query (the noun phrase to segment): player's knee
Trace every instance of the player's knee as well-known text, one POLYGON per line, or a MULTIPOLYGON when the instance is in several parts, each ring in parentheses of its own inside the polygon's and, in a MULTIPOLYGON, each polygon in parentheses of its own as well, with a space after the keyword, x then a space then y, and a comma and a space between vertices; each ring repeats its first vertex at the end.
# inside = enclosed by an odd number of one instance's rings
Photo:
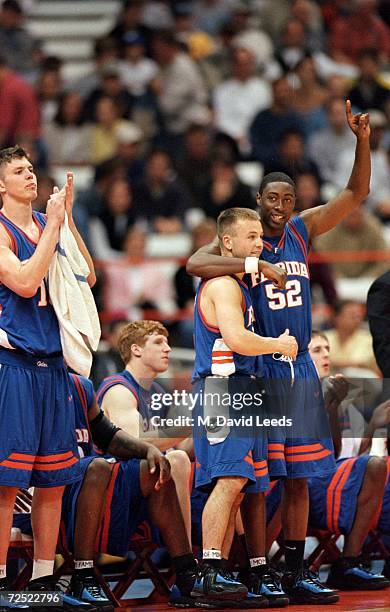
POLYGON ((99 488, 104 489, 106 488, 110 479, 111 473, 111 465, 105 460, 101 458, 95 458, 90 464, 88 468, 84 483, 90 486, 99 488))
POLYGON ((0 486, 0 501, 4 504, 8 504, 6 503, 12 504, 16 501, 15 500, 18 489, 17 487, 0 486))
POLYGON ((298 478, 296 479, 286 479, 284 483, 285 491, 289 496, 299 497, 305 495, 308 490, 307 478, 298 478))
POLYGON ((181 450, 173 450, 167 454, 167 458, 171 466, 171 472, 173 477, 176 474, 180 475, 182 479, 183 478, 189 478, 191 471, 191 463, 187 453, 181 450))
POLYGON ((384 486, 387 476, 387 462, 385 457, 373 456, 368 460, 366 471, 366 475, 370 482, 377 486, 384 486))

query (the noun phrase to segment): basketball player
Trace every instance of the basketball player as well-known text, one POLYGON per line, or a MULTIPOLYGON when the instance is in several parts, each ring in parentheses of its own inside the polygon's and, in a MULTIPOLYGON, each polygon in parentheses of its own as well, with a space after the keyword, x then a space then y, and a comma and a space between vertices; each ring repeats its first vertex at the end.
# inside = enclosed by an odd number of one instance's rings
MULTIPOLYGON (((387 475, 386 458, 364 454, 346 459, 339 459, 336 473, 327 477, 317 477, 309 479, 309 497, 310 503, 309 524, 314 527, 327 530, 339 534, 344 534, 345 540, 342 555, 331 567, 327 583, 333 587, 342 590, 373 590, 386 588, 390 582, 381 575, 367 570, 361 563, 359 557, 361 549, 370 529, 376 522, 383 497, 387 475)), ((338 442, 341 438, 340 416, 338 409, 342 400, 347 396, 348 384, 343 376, 329 378, 331 384, 326 393, 325 399, 330 419, 334 420, 335 440, 335 447, 339 446, 338 442)), ((329 376, 330 367, 329 350, 329 343, 325 334, 313 330, 309 350, 321 380, 329 376)), ((389 402, 385 402, 376 408, 375 413, 376 420, 375 429, 388 422, 389 402)))
POLYGON ((296 363, 278 359, 277 355, 265 355, 263 373, 274 393, 272 399, 281 412, 297 416, 300 429, 306 422, 314 429, 323 429, 319 435, 287 437, 285 432, 275 432, 275 437, 269 440, 269 471, 273 477, 288 476, 285 480, 282 517, 285 542, 286 571, 283 577, 282 584, 292 603, 332 603, 336 596, 303 570, 303 556, 308 514, 308 495, 307 480, 309 476, 330 474, 335 468, 331 439, 327 426, 318 377, 308 351, 311 334, 311 303, 307 256, 311 240, 335 226, 363 201, 369 191, 370 176, 369 121, 366 114, 352 115, 351 104, 346 101, 347 122, 357 139, 353 169, 347 187, 325 205, 304 211, 296 217, 292 217, 296 199, 295 186, 291 178, 283 173, 271 173, 263 178, 257 198, 265 234, 262 258, 284 268, 288 278, 285 290, 279 290, 259 272, 255 259, 235 258, 228 259, 218 256, 218 247, 216 243, 203 247, 188 260, 187 269, 190 274, 205 278, 246 272, 251 274, 251 294, 260 334, 276 336, 287 328, 297 339, 299 348, 296 363), (284 390, 283 394, 277 392, 280 387, 284 390), (317 415, 313 419, 313 409, 317 415))
MULTIPOLYGON (((239 600, 238 607, 251 607, 247 597, 247 589, 221 571, 222 558, 227 560, 234 530, 235 516, 244 496, 249 499, 253 497, 253 503, 244 504, 247 511, 242 514, 255 525, 253 538, 248 545, 251 551, 251 563, 254 570, 264 562, 264 504, 263 493, 269 486, 266 453, 265 436, 258 432, 255 437, 253 427, 225 427, 218 433, 211 422, 203 425, 198 417, 207 418, 207 403, 200 400, 194 412, 194 443, 196 459, 196 487, 211 491, 204 509, 202 519, 203 543, 203 561, 199 578, 194 587, 194 595, 216 600, 239 600)), ((252 399, 248 415, 255 414, 253 377, 256 373, 258 356, 275 352, 294 359, 296 354, 296 342, 286 329, 278 338, 262 337, 254 333, 253 309, 248 288, 241 273, 201 282, 197 290, 195 306, 195 340, 194 391, 200 397, 210 395, 222 398, 227 391, 229 401, 240 392, 249 392, 252 399)), ((262 228, 257 212, 243 208, 232 208, 221 213, 217 222, 218 239, 223 258, 252 256, 258 258, 262 249, 262 228)), ((253 592, 254 606, 261 607, 266 603, 263 594, 253 592)), ((215 418, 219 418, 224 407, 217 404, 215 418)), ((228 416, 236 411, 229 405, 228 416)))
POLYGON ((50 589, 61 510, 63 486, 80 478, 73 417, 69 404, 69 386, 67 372, 63 361, 58 322, 48 298, 45 278, 59 237, 59 230, 67 210, 70 227, 81 251, 89 265, 90 273, 87 281, 92 285, 95 279, 92 261, 74 223, 72 215, 72 175, 68 174, 66 186, 49 197, 46 214, 32 212, 32 202, 37 198, 37 180, 31 163, 25 151, 18 146, 0 150, 0 193, 3 205, 0 214, 0 302, 2 310, 0 320, 0 539, 0 590, 7 590, 6 561, 16 492, 21 487, 36 486, 32 507, 32 521, 34 537, 34 565, 29 590, 50 589))
MULTIPOLYGON (((168 343, 168 332, 160 322, 143 320, 127 324, 120 333, 118 340, 118 349, 125 367, 122 372, 104 379, 98 389, 97 394, 98 402, 108 417, 131 436, 139 437, 153 444, 162 451, 166 451, 171 467, 171 474, 174 481, 180 502, 189 542, 191 542, 190 480, 191 468, 189 457, 183 450, 175 450, 174 447, 184 440, 183 429, 177 432, 177 438, 173 428, 164 429, 156 424, 152 417, 167 417, 167 409, 163 405, 158 411, 151 403, 151 399, 154 394, 156 398, 164 396, 164 390, 153 380, 160 374, 167 370, 171 349, 168 343)), ((188 426, 187 435, 192 432, 188 426)))

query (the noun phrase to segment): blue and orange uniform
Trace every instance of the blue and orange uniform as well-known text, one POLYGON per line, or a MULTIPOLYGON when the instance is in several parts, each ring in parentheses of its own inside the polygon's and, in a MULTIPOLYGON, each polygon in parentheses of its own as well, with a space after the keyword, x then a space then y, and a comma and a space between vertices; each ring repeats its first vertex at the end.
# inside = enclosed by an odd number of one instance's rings
MULTIPOLYGON (((42 281, 41 286, 32 298, 23 298, 0 282, 0 485, 27 488, 31 486, 44 487, 61 486, 80 478, 77 447, 74 431, 74 413, 71 405, 68 376, 63 360, 58 321, 48 296, 46 281, 42 281)), ((36 243, 0 211, 0 223, 9 236, 12 250, 21 261, 29 259, 35 253, 36 243)), ((33 213, 33 219, 41 234, 45 226, 46 220, 42 213, 33 213)))
MULTIPOLYGON (((256 431, 254 424, 255 416, 261 415, 262 397, 255 378, 257 370, 257 358, 241 355, 231 351, 224 341, 218 327, 209 323, 202 311, 202 294, 207 281, 202 281, 198 288, 195 302, 194 321, 195 361, 193 375, 193 392, 198 399, 194 412, 194 429, 193 434, 196 459, 196 487, 205 490, 210 489, 218 478, 226 476, 247 477, 248 481, 244 492, 254 492, 267 490, 269 484, 268 471, 266 459, 266 439, 260 428, 256 431), (246 394, 251 398, 249 403, 241 405, 235 401, 246 394), (225 419, 244 418, 245 423, 238 422, 233 426, 225 419), (206 400, 212 398, 211 404, 206 400)), ((249 289, 245 283, 236 277, 231 277, 238 283, 242 296, 242 308, 245 328, 253 332, 254 320, 253 310, 249 289)))
POLYGON ((329 474, 336 470, 332 442, 318 374, 308 351, 308 347, 311 337, 311 302, 308 260, 309 237, 303 220, 298 215, 287 223, 281 237, 264 237, 262 259, 285 269, 287 278, 285 291, 278 288, 261 274, 251 274, 251 296, 258 328, 260 335, 277 337, 287 329, 297 339, 298 353, 294 362, 277 354, 263 356, 263 373, 267 392, 266 405, 271 417, 288 417, 292 419, 292 426, 269 429, 268 456, 270 476, 276 478, 281 477, 298 478, 329 474))

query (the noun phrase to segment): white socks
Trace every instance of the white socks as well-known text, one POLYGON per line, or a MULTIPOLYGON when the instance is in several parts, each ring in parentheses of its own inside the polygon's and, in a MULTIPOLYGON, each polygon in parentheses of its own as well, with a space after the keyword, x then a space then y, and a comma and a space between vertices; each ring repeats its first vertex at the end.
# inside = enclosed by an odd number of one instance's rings
POLYGON ((37 579, 45 576, 52 575, 54 567, 54 560, 48 560, 34 559, 33 566, 33 570, 31 580, 37 579))

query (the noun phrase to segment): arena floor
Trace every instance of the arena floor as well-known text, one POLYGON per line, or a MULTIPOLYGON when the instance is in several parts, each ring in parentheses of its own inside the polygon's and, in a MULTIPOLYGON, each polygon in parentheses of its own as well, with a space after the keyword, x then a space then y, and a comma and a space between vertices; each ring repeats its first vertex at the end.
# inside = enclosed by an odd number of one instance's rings
MULTIPOLYGON (((374 612, 380 610, 385 610, 390 611, 390 589, 378 592, 345 592, 341 594, 340 602, 329 606, 306 606, 292 605, 286 608, 269 608, 273 611, 282 610, 289 612, 308 612, 320 609, 324 612, 328 610, 331 612, 374 612)), ((154 604, 152 605, 121 608, 117 608, 115 612, 128 612, 132 611, 145 612, 171 611, 174 609, 164 604, 154 604)), ((237 608, 235 612, 241 612, 237 608)))

